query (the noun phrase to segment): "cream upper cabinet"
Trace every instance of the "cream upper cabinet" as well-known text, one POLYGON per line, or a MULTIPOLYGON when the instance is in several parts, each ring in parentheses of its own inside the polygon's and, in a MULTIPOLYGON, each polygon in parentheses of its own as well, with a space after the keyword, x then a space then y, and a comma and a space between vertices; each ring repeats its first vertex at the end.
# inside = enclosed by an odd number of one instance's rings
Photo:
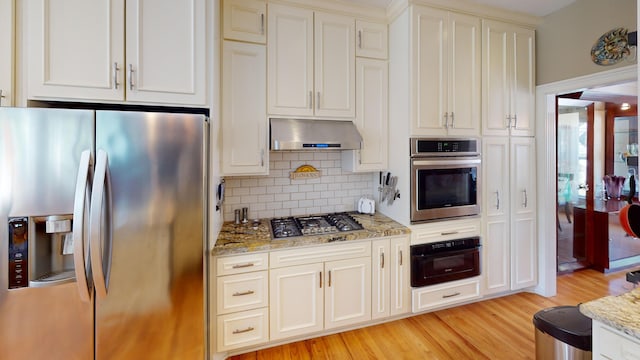
POLYGON ((342 151, 342 161, 343 169, 354 172, 382 171, 388 167, 388 65, 386 60, 382 60, 363 58, 357 58, 356 63, 356 118, 354 122, 363 138, 362 149, 356 150, 342 151))
POLYGON ((0 106, 12 106, 14 103, 14 57, 15 32, 14 11, 14 0, 0 0, 0 53, 5 55, 0 56, 0 106))
POLYGON ((483 173, 485 177, 483 195, 486 204, 483 208, 483 254, 484 294, 497 293, 534 286, 537 282, 536 200, 535 169, 535 139, 530 137, 484 137, 483 142, 483 156, 491 161, 485 161, 483 173))
POLYGON ((349 17, 324 13, 282 5, 270 4, 268 10, 268 114, 273 115, 340 118, 354 118, 355 112, 355 20, 349 17))
POLYGON ((223 175, 262 175, 268 173, 268 142, 266 104, 266 47, 262 45, 236 42, 232 41, 224 41, 222 57, 221 128, 222 135, 220 140, 222 144, 221 167, 223 175))
POLYGON ((382 23, 374 23, 360 20, 356 20, 356 57, 365 57, 381 59, 388 59, 388 32, 387 25, 382 23))
POLYGON ((202 106, 207 104, 206 89, 206 57, 206 0, 191 0, 186 2, 130 0, 101 0, 89 3, 81 0, 37 0, 28 2, 28 96, 32 99, 61 99, 87 101, 127 102, 202 106))
POLYGON ((412 92, 411 135, 479 135, 481 114, 481 63, 481 21, 477 17, 419 6, 413 6, 412 11, 412 56, 414 64, 412 70, 412 92))
POLYGON ((223 35, 225 39, 242 41, 266 44, 266 1, 262 0, 223 0, 223 35))
POLYGON ((483 57, 483 135, 502 135, 535 136, 535 34, 533 30, 495 21, 484 20, 483 25, 484 48, 483 57))

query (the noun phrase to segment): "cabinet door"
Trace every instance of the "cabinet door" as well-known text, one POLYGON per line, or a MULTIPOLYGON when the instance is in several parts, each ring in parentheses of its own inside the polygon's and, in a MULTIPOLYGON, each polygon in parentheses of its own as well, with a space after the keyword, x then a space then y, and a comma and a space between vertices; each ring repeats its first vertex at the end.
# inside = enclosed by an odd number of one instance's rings
POLYGON ((511 134, 515 136, 535 136, 535 63, 534 65, 535 56, 534 52, 535 46, 534 31, 529 29, 515 28, 512 33, 513 50, 511 53, 513 57, 511 70, 512 76, 512 85, 511 102, 513 118, 511 124, 511 134))
POLYGON ((262 0, 223 0, 223 35, 225 39, 253 42, 262 44, 266 43, 266 1, 262 0))
MULTIPOLYGON (((35 0, 26 2, 28 21, 27 41, 28 81, 28 96, 35 99, 44 98, 81 99, 99 101, 124 101, 124 77, 125 71, 124 34, 124 0, 98 0, 90 2, 79 0, 35 0)), ((168 56, 165 51, 162 56, 168 56)))
POLYGON ((373 59, 357 58, 356 63, 356 103, 357 109, 355 123, 363 139, 361 150, 342 151, 343 168, 349 171, 362 172, 381 171, 387 168, 388 164, 388 69, 386 61, 373 59))
POLYGON ((449 13, 448 39, 449 45, 448 64, 449 74, 447 122, 448 134, 453 135, 480 135, 481 101, 481 20, 474 16, 453 13, 449 13))
POLYGON ((222 73, 222 110, 221 114, 222 150, 222 171, 224 175, 266 174, 268 170, 267 132, 266 95, 264 90, 266 86, 266 50, 264 45, 249 44, 230 41, 224 41, 223 46, 222 73))
POLYGON ((488 294, 506 291, 510 290, 510 229, 509 225, 510 215, 509 208, 510 204, 509 197, 510 176, 509 165, 509 137, 484 137, 483 142, 483 156, 487 161, 483 161, 483 194, 484 204, 483 208, 484 218, 484 234, 481 252, 483 257, 484 293, 488 294))
POLYGON ((207 74, 205 65, 207 60, 206 45, 206 13, 205 0, 191 0, 178 2, 171 0, 126 0, 126 67, 127 79, 126 100, 135 102, 190 105, 201 106, 207 104, 206 89, 207 74))
POLYGON ((390 278, 390 316, 407 313, 411 310, 410 281, 410 242, 409 235, 401 238, 394 238, 390 240, 390 267, 391 271, 390 278))
POLYGON ((372 319, 384 318, 390 316, 390 300, 391 294, 390 281, 391 269, 393 265, 391 258, 390 243, 389 239, 372 240, 372 306, 371 315, 372 319))
POLYGON ((314 112, 313 107, 314 90, 313 85, 313 12, 305 9, 299 9, 281 5, 269 4, 268 21, 268 113, 272 115, 289 115, 312 116, 314 112))
POLYGON ((447 12, 414 5, 411 26, 413 32, 412 55, 414 63, 412 71, 413 91, 411 102, 412 111, 411 116, 411 135, 446 135, 445 120, 445 115, 448 111, 447 106, 447 95, 448 53, 446 40, 447 12))
POLYGON ((14 38, 15 34, 14 9, 14 0, 0 0, 0 53, 5 55, 0 57, 0 106, 13 106, 14 61, 14 38))
POLYGON ((369 22, 360 20, 356 20, 356 56, 361 57, 365 57, 381 59, 387 59, 388 55, 388 32, 386 24, 369 22))
POLYGON ((537 281, 537 256, 536 225, 535 144, 535 139, 526 137, 520 138, 512 137, 511 142, 511 233, 511 286, 513 290, 535 285, 537 281))
POLYGON ((325 315, 324 317, 325 329, 329 329, 333 328, 367 321, 371 319, 371 257, 326 262, 325 267, 325 272, 327 279, 327 285, 325 289, 325 315))
MULTIPOLYGON (((279 268, 270 270, 270 340, 276 340, 323 330, 323 296, 324 284, 322 263, 279 268)), ((344 286, 341 280, 339 286, 344 286)))
POLYGON ((510 36, 511 32, 507 25, 497 22, 484 20, 483 25, 483 43, 484 47, 483 51, 483 69, 482 73, 483 93, 483 116, 482 120, 483 128, 483 135, 509 135, 509 122, 507 118, 510 116, 510 67, 509 62, 511 58, 509 51, 510 47, 510 36))
POLYGON ((325 117, 344 117, 353 118, 355 114, 355 23, 354 18, 318 12, 316 12, 314 22, 314 48, 315 70, 314 76, 315 92, 315 115, 325 117))

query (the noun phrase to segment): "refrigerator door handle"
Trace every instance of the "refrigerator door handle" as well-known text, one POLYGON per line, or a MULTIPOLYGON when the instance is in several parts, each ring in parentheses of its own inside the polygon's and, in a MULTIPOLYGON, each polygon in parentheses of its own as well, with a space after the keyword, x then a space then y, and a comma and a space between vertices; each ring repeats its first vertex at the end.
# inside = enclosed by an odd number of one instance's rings
POLYGON ((73 219, 73 230, 72 228, 74 248, 73 253, 76 280, 81 301, 86 302, 90 302, 92 293, 92 288, 87 279, 90 275, 91 270, 88 251, 85 251, 85 218, 87 201, 90 194, 90 190, 89 186, 91 167, 91 154, 89 150, 85 150, 81 154, 78 171, 75 193, 73 219))
POLYGON ((110 177, 107 154, 104 150, 96 150, 96 161, 93 185, 91 196, 90 225, 90 253, 94 284, 97 297, 102 298, 106 297, 109 284, 109 279, 111 263, 112 231, 111 212, 111 190, 110 177))

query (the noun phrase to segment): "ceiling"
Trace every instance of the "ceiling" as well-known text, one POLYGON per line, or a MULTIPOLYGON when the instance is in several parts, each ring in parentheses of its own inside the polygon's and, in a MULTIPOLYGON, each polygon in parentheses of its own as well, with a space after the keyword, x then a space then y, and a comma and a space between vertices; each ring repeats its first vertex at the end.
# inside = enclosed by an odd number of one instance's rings
MULTIPOLYGON (((467 0, 469 2, 491 6, 504 9, 542 17, 552 13, 576 1, 577 0, 467 0)), ((359 4, 385 8, 393 1, 391 0, 343 0, 345 1, 359 4)))

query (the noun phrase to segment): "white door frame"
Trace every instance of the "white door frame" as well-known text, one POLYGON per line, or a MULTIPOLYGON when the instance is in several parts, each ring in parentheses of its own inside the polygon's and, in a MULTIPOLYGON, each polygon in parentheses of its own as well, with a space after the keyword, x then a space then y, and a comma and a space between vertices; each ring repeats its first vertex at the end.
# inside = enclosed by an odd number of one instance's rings
POLYGON ((584 90, 594 87, 632 81, 638 78, 638 69, 637 64, 631 65, 575 78, 542 85, 536 87, 536 130, 538 202, 538 262, 539 280, 534 292, 547 297, 556 295, 556 240, 556 211, 548 211, 556 208, 556 116, 555 97, 559 94, 584 90))

